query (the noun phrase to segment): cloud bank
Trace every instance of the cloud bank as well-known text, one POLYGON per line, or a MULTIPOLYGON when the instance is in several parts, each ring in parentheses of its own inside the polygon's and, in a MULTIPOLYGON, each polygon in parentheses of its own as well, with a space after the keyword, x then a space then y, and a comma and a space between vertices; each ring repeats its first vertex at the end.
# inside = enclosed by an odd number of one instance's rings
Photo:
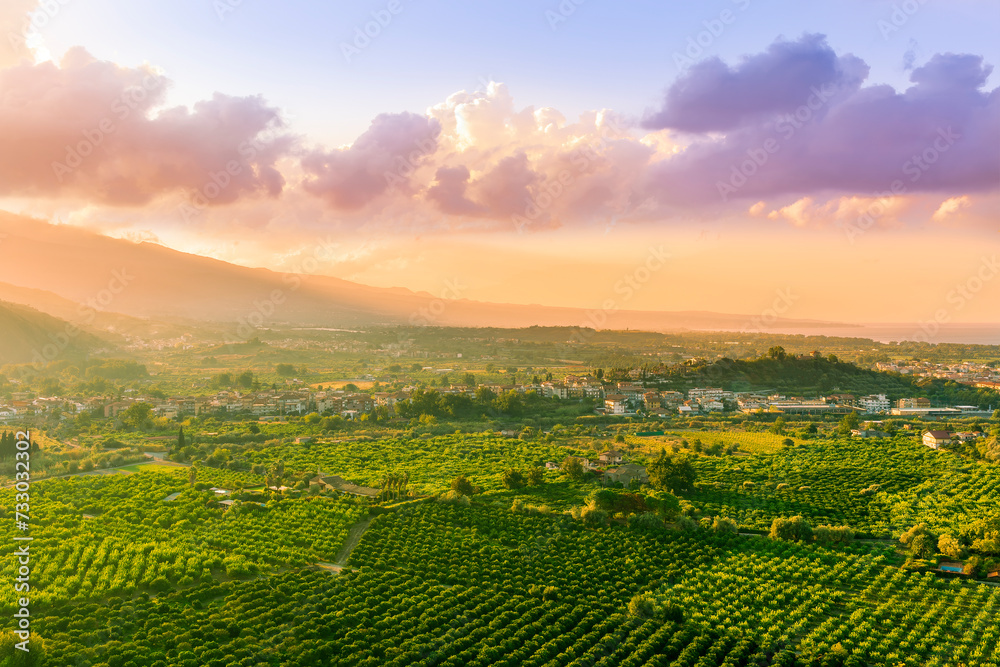
POLYGON ((659 105, 636 120, 607 109, 584 113, 573 122, 552 107, 518 109, 506 85, 492 82, 485 90, 457 93, 422 113, 381 113, 351 145, 333 148, 314 145, 285 131, 279 110, 259 97, 231 97, 220 92, 189 107, 167 107, 168 80, 150 67, 128 68, 97 60, 80 48, 70 50, 60 63, 33 63, 20 52, 0 73, 0 195, 76 201, 107 207, 176 209, 178 201, 199 201, 200 224, 264 228, 276 209, 318 226, 435 229, 493 229, 519 232, 558 227, 614 224, 621 219, 662 221, 694 216, 746 215, 752 204, 759 217, 805 227, 848 218, 858 201, 892 197, 902 211, 907 197, 935 196, 933 220, 953 223, 975 209, 978 195, 997 192, 1000 174, 1000 89, 985 89, 991 66, 975 54, 938 54, 910 71, 911 86, 900 92, 886 85, 865 85, 869 66, 854 54, 837 54, 822 35, 805 35, 796 40, 780 40, 732 65, 713 57, 697 63, 665 90, 659 105))

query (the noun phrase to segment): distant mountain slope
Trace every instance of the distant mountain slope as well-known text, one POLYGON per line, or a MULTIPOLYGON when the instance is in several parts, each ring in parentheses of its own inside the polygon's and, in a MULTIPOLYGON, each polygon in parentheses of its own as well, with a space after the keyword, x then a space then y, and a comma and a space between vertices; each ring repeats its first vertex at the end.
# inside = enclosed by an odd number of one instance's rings
MULTIPOLYGON (((3 242, 6 261, 0 265, 0 281, 17 286, 40 289, 81 304, 95 299, 105 310, 139 317, 184 318, 229 323, 236 337, 253 325, 281 324, 346 327, 380 324, 430 324, 460 326, 524 327, 534 325, 658 330, 705 329, 735 329, 747 325, 749 316, 698 312, 657 312, 617 310, 593 319, 585 309, 486 303, 461 299, 444 301, 430 295, 397 288, 375 288, 327 276, 304 276, 238 266, 210 258, 178 252, 160 245, 113 239, 71 226, 56 226, 0 212, 0 233, 7 234, 3 242)), ((789 320, 780 320, 772 325, 811 327, 830 323, 789 320)))
POLYGON ((77 329, 67 322, 25 306, 0 301, 0 364, 15 364, 32 362, 40 359, 50 361, 56 358, 74 357, 104 346, 104 342, 92 335, 77 329))
POLYGON ((113 339, 122 336, 133 336, 145 339, 166 338, 176 338, 188 332, 190 328, 176 322, 164 322, 145 318, 141 318, 95 309, 85 303, 79 303, 44 290, 17 286, 6 283, 0 283, 0 300, 28 306, 49 315, 81 326, 93 332, 106 332, 106 337, 113 339))

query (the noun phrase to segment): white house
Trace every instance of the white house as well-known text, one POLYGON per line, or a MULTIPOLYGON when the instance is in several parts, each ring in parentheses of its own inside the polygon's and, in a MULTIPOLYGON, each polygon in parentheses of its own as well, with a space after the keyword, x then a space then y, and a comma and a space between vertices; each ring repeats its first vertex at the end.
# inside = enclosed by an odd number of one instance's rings
POLYGON ((942 445, 946 445, 950 443, 952 434, 947 431, 928 431, 924 433, 922 438, 923 444, 933 449, 940 449, 942 445))
POLYGON ((862 408, 867 413, 881 413, 888 412, 890 408, 890 402, 885 394, 880 394, 876 395, 870 395, 859 398, 857 402, 858 406, 862 408))
POLYGON ((627 409, 626 401, 627 401, 626 397, 621 394, 610 394, 605 399, 605 407, 610 414, 621 415, 625 414, 627 409))

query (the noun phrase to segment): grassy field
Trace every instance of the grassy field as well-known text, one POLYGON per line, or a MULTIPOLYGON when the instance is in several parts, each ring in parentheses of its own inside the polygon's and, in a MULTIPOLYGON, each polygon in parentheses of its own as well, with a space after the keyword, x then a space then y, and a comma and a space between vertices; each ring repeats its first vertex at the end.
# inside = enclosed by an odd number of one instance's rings
POLYGON ((654 453, 661 448, 669 450, 676 445, 689 449, 699 440, 707 447, 720 442, 724 448, 733 445, 741 452, 752 454, 771 453, 778 451, 783 447, 782 442, 789 436, 772 434, 768 432, 752 432, 733 430, 716 430, 677 429, 665 431, 663 436, 645 436, 627 435, 624 443, 646 453, 654 453), (684 446, 681 440, 686 440, 688 444, 684 446))

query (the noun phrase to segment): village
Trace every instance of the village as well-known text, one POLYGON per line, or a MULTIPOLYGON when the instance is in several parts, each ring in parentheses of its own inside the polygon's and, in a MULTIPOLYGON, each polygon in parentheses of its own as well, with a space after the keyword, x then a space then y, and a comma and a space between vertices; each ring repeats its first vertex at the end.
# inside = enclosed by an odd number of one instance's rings
MULTIPOLYGON (((636 416, 665 418, 676 415, 703 415, 715 413, 781 413, 793 415, 843 415, 853 412, 869 415, 887 415, 931 419, 971 417, 989 417, 993 411, 967 405, 935 406, 925 397, 902 398, 891 402, 885 393, 859 396, 841 393, 813 397, 791 396, 750 391, 736 392, 714 387, 696 387, 685 392, 653 389, 654 380, 605 381, 591 375, 567 375, 563 380, 507 384, 450 384, 425 388, 443 395, 463 394, 473 398, 481 388, 499 394, 513 391, 524 396, 531 392, 538 396, 561 401, 592 401, 595 414, 621 417, 636 416)), ((35 396, 30 392, 13 392, 9 400, 0 400, 0 422, 33 415, 58 415, 64 419, 88 410, 114 419, 135 403, 142 402, 151 405, 154 416, 172 419, 190 416, 217 415, 239 415, 264 419, 312 413, 328 416, 336 415, 352 420, 379 410, 386 417, 394 417, 396 404, 409 401, 418 385, 408 385, 394 391, 363 391, 348 385, 340 390, 307 387, 297 380, 287 380, 286 386, 256 391, 222 390, 206 396, 174 396, 162 398, 126 388, 120 396, 66 397, 35 396)), ((982 381, 975 386, 1000 390, 1000 383, 982 381)))

